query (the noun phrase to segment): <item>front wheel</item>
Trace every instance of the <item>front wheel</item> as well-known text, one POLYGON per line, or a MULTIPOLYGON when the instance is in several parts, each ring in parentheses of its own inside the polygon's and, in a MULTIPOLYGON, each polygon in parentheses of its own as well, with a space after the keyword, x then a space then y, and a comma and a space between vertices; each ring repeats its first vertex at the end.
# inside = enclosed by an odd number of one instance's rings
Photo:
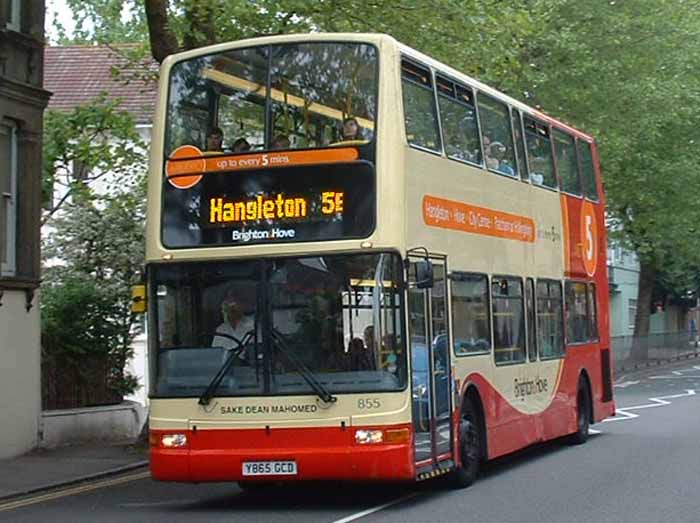
POLYGON ((462 410, 462 414, 459 427, 459 448, 461 464, 452 474, 452 483, 457 488, 465 488, 473 484, 478 476, 481 461, 483 438, 480 427, 477 411, 470 399, 465 398, 462 410))

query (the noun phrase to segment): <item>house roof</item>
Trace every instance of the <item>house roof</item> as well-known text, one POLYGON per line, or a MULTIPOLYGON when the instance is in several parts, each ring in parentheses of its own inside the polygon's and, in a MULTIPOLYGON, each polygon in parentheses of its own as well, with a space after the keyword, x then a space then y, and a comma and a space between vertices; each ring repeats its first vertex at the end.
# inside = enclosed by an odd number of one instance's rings
POLYGON ((77 106, 87 104, 93 101, 103 92, 107 92, 109 99, 120 98, 120 108, 131 113, 137 123, 150 125, 155 107, 157 86, 155 80, 158 68, 157 63, 149 58, 138 64, 131 63, 121 52, 127 51, 135 46, 76 46, 46 47, 44 58, 44 88, 53 93, 48 106, 49 109, 69 111, 77 106), (114 76, 113 69, 122 71, 120 75, 114 76))

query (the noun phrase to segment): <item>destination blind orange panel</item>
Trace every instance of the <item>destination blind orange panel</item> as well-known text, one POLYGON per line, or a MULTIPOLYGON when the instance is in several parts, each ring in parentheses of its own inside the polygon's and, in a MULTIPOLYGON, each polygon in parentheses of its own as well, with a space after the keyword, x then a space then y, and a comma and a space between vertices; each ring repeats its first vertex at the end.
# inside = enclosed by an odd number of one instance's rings
POLYGON ((182 146, 174 151, 166 164, 166 174, 170 183, 179 189, 188 189, 197 183, 201 178, 202 173, 235 171, 303 165, 325 164, 354 161, 359 158, 358 150, 353 147, 333 148, 314 150, 271 152, 237 155, 231 155, 207 152, 202 152, 195 146, 182 146))
POLYGON ((430 226, 484 235, 530 243, 535 242, 535 223, 533 219, 526 217, 456 201, 425 195, 423 199, 423 215, 424 223, 430 226))

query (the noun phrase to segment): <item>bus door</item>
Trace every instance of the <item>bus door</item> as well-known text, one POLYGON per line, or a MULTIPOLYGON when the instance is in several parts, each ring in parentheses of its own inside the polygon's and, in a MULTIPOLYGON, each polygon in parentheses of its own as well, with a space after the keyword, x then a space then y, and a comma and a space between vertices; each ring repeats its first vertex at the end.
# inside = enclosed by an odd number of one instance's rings
POLYGON ((423 260, 414 259, 409 264, 409 287, 408 296, 411 361, 412 367, 412 408, 415 439, 415 459, 419 473, 425 468, 434 468, 438 462, 451 458, 452 427, 451 418, 451 373, 449 328, 448 323, 448 308, 445 259, 432 260, 434 284, 429 288, 419 288, 416 278, 418 266, 423 260))

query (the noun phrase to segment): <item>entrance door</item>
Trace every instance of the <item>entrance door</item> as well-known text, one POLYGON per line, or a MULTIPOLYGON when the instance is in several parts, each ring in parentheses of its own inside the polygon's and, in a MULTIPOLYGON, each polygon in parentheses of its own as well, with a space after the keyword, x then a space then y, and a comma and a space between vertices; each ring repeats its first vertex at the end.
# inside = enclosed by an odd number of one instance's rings
POLYGON ((447 293, 445 264, 441 261, 433 261, 434 285, 431 289, 420 289, 415 286, 415 261, 409 265, 409 288, 408 295, 410 330, 410 349, 412 368, 413 421, 415 436, 415 459, 420 469, 435 466, 437 462, 451 457, 451 372, 447 293))

